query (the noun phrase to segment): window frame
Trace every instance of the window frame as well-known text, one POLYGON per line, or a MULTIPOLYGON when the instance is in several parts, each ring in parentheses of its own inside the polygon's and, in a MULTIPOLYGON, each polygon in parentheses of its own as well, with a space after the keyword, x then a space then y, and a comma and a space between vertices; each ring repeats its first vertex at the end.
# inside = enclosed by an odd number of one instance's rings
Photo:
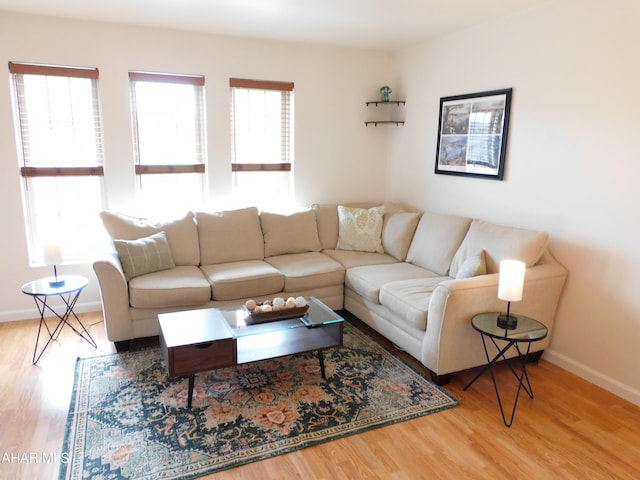
MULTIPOLYGON (((8 66, 12 91, 12 99, 15 127, 16 144, 21 178, 23 182, 23 207, 30 264, 39 266, 44 260, 43 246, 53 241, 59 242, 67 261, 85 261, 89 259, 89 253, 81 248, 69 250, 69 245, 60 238, 62 233, 67 231, 69 225, 65 226, 65 220, 77 210, 58 210, 58 216, 54 218, 47 217, 37 220, 43 214, 37 205, 36 198, 43 193, 36 194, 35 179, 41 178, 98 177, 99 194, 93 199, 97 202, 96 221, 100 210, 104 208, 104 144, 98 82, 100 69, 91 67, 74 67, 9 61, 8 66), (92 141, 95 147, 95 162, 80 166, 40 165, 41 158, 33 154, 33 146, 37 145, 30 133, 30 123, 38 121, 29 115, 26 98, 27 93, 25 79, 27 75, 47 77, 63 77, 69 79, 90 79, 91 100, 92 141), (54 226, 55 231, 41 229, 47 224, 50 219, 49 227, 54 226)), ((79 113, 72 106, 68 112, 73 115, 79 113)), ((50 119, 49 126, 55 126, 57 122, 50 119)), ((53 188, 58 188, 60 183, 56 182, 53 188)), ((52 98, 47 94, 47 100, 52 98)))
POLYGON ((162 174, 191 173, 206 174, 206 134, 204 92, 202 90, 202 102, 197 106, 200 110, 198 114, 199 118, 200 134, 199 144, 202 151, 200 155, 202 161, 190 164, 142 164, 139 145, 139 138, 137 114, 137 102, 134 82, 152 82, 168 84, 184 84, 204 88, 205 82, 205 77, 201 75, 175 74, 132 70, 128 72, 130 84, 131 100, 131 110, 134 139, 135 174, 139 176, 147 174, 162 174))
MULTIPOLYGON (((235 113, 233 101, 233 88, 245 89, 268 90, 293 93, 294 89, 294 82, 273 81, 238 78, 230 78, 229 82, 232 98, 231 112, 232 120, 232 126, 231 130, 232 138, 232 158, 231 167, 233 173, 242 172, 290 172, 292 163, 287 151, 288 162, 272 163, 239 163, 235 161, 235 132, 234 125, 235 113)), ((289 125, 287 125, 286 147, 281 150, 290 150, 292 141, 292 130, 291 120, 293 112, 291 110, 291 100, 287 99, 288 104, 287 119, 289 125)))

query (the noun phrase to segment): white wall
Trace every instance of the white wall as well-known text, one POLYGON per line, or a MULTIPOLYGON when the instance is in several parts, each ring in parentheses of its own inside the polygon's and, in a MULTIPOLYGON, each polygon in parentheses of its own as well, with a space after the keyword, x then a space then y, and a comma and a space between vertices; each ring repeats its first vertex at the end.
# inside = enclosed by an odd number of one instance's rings
POLYGON ((632 0, 559 0, 530 11, 491 22, 398 52, 397 67, 407 99, 407 124, 394 135, 389 170, 389 198, 436 211, 468 215, 506 224, 550 231, 550 250, 570 271, 549 350, 544 357, 640 405, 640 257, 640 227, 638 179, 640 175, 640 157, 638 146, 640 99, 639 87, 640 69, 640 4, 632 0), (514 88, 505 175, 503 182, 434 174, 439 97, 504 88, 514 88))
MULTIPOLYGON (((222 199, 229 194, 231 188, 228 77, 241 77, 295 82, 296 129, 294 170, 297 204, 384 199, 386 185, 385 170, 388 140, 387 132, 363 127, 367 113, 364 101, 377 97, 380 84, 389 83, 393 57, 389 53, 250 40, 174 31, 75 21, 0 12, 0 66, 12 61, 98 67, 106 152, 105 181, 109 209, 127 212, 131 209, 135 194, 127 71, 132 69, 205 75, 208 129, 208 174, 212 199, 210 209, 224 205, 222 199)), ((0 230, 0 266, 0 322, 36 317, 35 306, 30 298, 20 293, 21 284, 51 273, 44 267, 30 267, 26 247, 19 172, 12 117, 8 68, 0 78, 0 230)), ((62 265, 60 272, 90 277, 90 285, 79 299, 79 310, 100 310, 99 293, 90 265, 62 265)))

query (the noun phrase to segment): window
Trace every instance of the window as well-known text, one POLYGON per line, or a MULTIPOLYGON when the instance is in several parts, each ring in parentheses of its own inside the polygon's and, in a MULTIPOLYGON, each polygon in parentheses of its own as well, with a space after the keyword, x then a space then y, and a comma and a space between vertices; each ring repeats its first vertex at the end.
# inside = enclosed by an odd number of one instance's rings
POLYGON ((203 203, 205 182, 205 154, 204 76, 164 74, 143 72, 129 72, 131 88, 132 120, 134 139, 134 150, 139 200, 144 210, 162 213, 195 209, 203 203))
POLYGON ((234 196, 241 198, 250 203, 262 205, 290 200, 291 191, 290 184, 291 180, 290 175, 293 156, 293 83, 269 81, 261 81, 230 78, 231 96, 232 168, 234 179, 234 196))
POLYGON ((98 69, 40 65, 9 62, 11 78, 19 162, 23 188, 23 203, 27 232, 30 263, 42 263, 45 244, 54 242, 60 244, 65 260, 78 260, 91 258, 97 240, 101 234, 98 213, 102 208, 103 149, 98 94, 98 69))

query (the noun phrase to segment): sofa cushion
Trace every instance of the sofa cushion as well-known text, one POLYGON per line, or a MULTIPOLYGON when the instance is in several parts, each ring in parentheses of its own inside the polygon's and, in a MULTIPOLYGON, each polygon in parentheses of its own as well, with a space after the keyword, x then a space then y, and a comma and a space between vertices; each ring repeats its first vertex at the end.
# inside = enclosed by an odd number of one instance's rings
POLYGON ((305 253, 291 254, 266 258, 265 261, 273 266, 284 275, 284 290, 288 292, 299 291, 343 284, 344 280, 345 271, 344 267, 334 260, 324 254, 317 252, 309 252, 305 253))
POLYGON ((363 252, 343 250, 323 250, 322 253, 330 257, 340 263, 343 267, 347 269, 358 266, 383 264, 398 263, 397 259, 389 254, 383 253, 363 252))
POLYGON ((114 246, 116 250, 126 278, 128 281, 135 277, 153 272, 175 268, 175 264, 173 260, 165 232, 163 231, 150 236, 134 240, 113 240, 114 246))
POLYGON ((194 266, 178 266, 173 269, 151 273, 133 278, 129 283, 129 299, 131 307, 140 308, 162 308, 195 306, 205 304, 211 300, 211 286, 198 267, 194 266))
POLYGON ((434 273, 412 264, 400 262, 398 263, 355 267, 347 270, 345 278, 345 284, 350 288, 360 295, 373 302, 380 303, 379 296, 380 290, 382 286, 390 282, 402 280, 421 278, 429 278, 439 276, 434 273))
POLYGON ((430 270, 439 275, 444 276, 449 275, 449 270, 453 257, 468 231, 471 219, 465 217, 424 212, 418 224, 407 255, 407 261, 424 268, 430 270))
POLYGON ((257 208, 251 207, 247 208, 212 213, 196 212, 196 218, 200 243, 200 265, 206 265, 251 260, 262 260, 264 256, 264 241, 257 208))
POLYGON ((339 204, 338 209, 339 229, 336 249, 383 253, 382 238, 383 216, 383 207, 375 207, 367 209, 348 207, 339 204))
POLYGON ((321 250, 321 246, 318 234, 316 216, 313 211, 309 210, 286 215, 264 212, 260 213, 260 222, 264 239, 264 256, 267 257, 286 254, 309 252, 317 252, 321 250))
POLYGON ((430 299, 433 291, 438 284, 445 280, 450 280, 450 277, 443 277, 433 276, 435 277, 395 281, 387 283, 381 287, 379 296, 381 304, 385 306, 394 313, 395 318, 400 318, 409 325, 425 332, 427 324, 427 316, 430 299))
POLYGON ((400 261, 405 261, 411 241, 415 232, 421 214, 416 212, 394 212, 390 213, 385 213, 382 234, 382 241, 384 252, 391 255, 400 261))
POLYGON ((204 265, 200 267, 211 284, 212 298, 217 301, 238 299, 248 297, 257 297, 277 293, 283 290, 284 278, 282 274, 271 265, 261 260, 244 261, 224 263, 212 265, 204 265))
POLYGON ((455 278, 458 279, 470 278, 475 276, 487 274, 485 255, 484 251, 481 251, 478 255, 474 255, 467 258, 458 270, 457 270, 455 278))
POLYGON ((162 221, 156 221, 146 218, 139 218, 111 212, 103 211, 99 215, 106 230, 112 240, 134 240, 165 231, 174 263, 179 266, 184 265, 198 266, 200 261, 200 253, 197 228, 194 219, 192 211, 177 219, 162 221))
POLYGON ((454 278, 466 259, 484 250, 485 254, 487 273, 499 273, 499 262, 504 259, 511 259, 523 261, 527 267, 535 265, 545 251, 548 240, 547 232, 542 232, 498 225, 480 220, 473 220, 468 232, 454 257, 452 262, 450 275, 454 278))

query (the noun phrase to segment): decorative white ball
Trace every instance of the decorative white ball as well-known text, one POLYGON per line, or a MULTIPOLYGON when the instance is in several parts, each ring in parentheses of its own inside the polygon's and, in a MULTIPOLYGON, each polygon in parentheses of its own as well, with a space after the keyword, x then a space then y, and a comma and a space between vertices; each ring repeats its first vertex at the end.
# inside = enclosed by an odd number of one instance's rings
POLYGON ((273 310, 272 306, 267 304, 262 306, 262 311, 263 313, 270 312, 273 310))
POLYGON ((288 298, 286 302, 286 308, 295 308, 296 306, 296 304, 295 299, 291 298, 288 298))
POLYGON ((251 311, 252 311, 256 308, 257 304, 256 303, 253 299, 250 299, 245 302, 245 304, 246 308, 251 311))
POLYGON ((285 303, 285 300, 281 297, 275 297, 272 302, 272 306, 275 307, 281 308, 284 307, 285 303))
POLYGON ((295 298, 295 303, 296 307, 303 307, 307 305, 306 299, 302 296, 299 296, 295 298))

